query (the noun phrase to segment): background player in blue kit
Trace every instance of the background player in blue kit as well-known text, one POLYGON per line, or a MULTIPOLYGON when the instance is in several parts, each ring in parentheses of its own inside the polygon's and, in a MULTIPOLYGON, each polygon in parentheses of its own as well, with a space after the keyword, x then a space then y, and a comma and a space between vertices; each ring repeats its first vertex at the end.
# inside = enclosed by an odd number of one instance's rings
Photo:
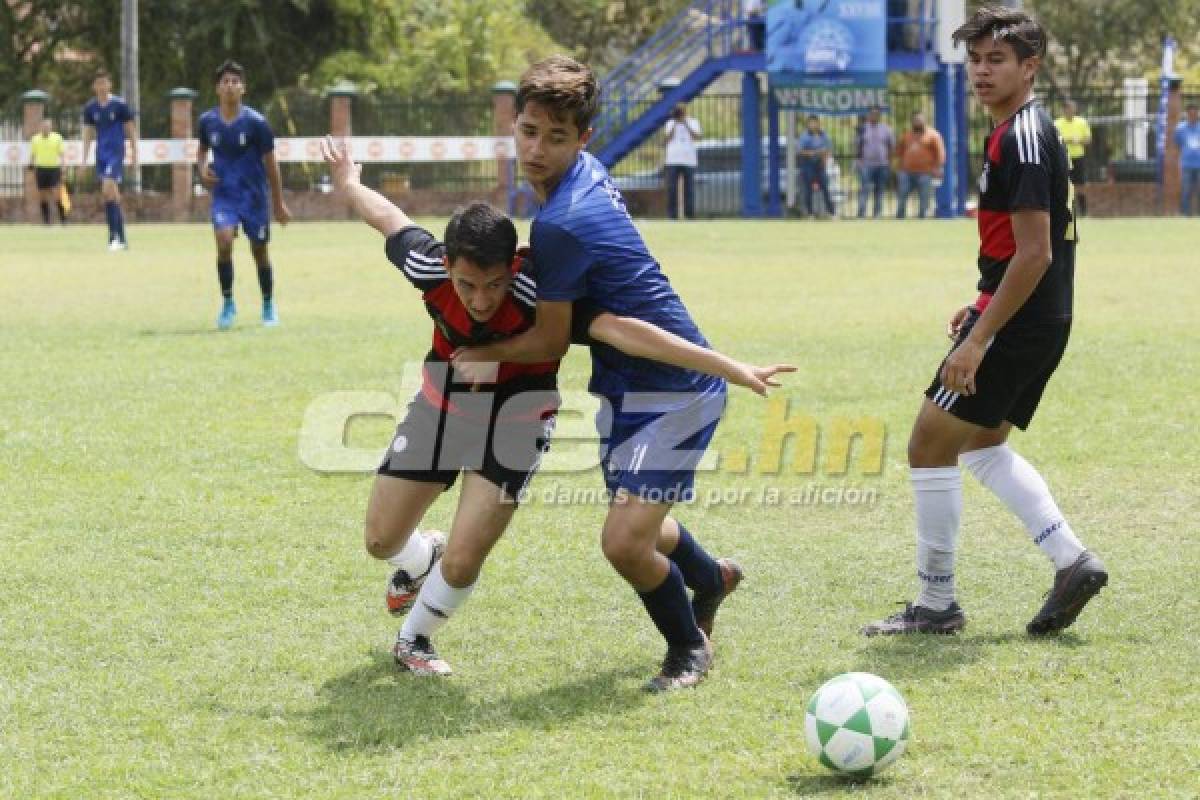
POLYGON ((281 175, 274 151, 274 135, 262 114, 242 104, 245 87, 243 66, 228 59, 216 71, 218 106, 200 115, 197 128, 198 148, 197 162, 202 182, 212 193, 211 215, 217 250, 217 269, 223 303, 217 324, 219 329, 229 329, 233 324, 237 311, 232 296, 234 275, 232 255, 233 243, 239 223, 250 241, 262 296, 262 320, 264 325, 273 326, 279 322, 273 298, 273 272, 268 253, 271 212, 282 225, 290 221, 290 213, 283 199, 281 175), (210 149, 214 155, 212 164, 207 163, 210 149))
MULTIPOLYGON (((599 341, 591 344, 593 370, 589 390, 604 400, 597 426, 606 442, 603 465, 606 484, 613 497, 602 531, 602 549, 609 562, 636 591, 668 647, 660 672, 646 684, 651 692, 694 686, 706 676, 713 658, 709 639, 718 606, 743 578, 741 569, 733 560, 713 560, 680 523, 668 515, 674 503, 692 496, 695 469, 725 407, 726 382, 699 372, 633 357, 599 341)), ((585 151, 598 101, 598 87, 591 69, 569 58, 557 55, 534 65, 523 75, 517 93, 516 142, 520 166, 543 205, 532 225, 530 239, 537 283, 537 318, 531 330, 491 345, 466 349, 456 355, 454 365, 465 372, 491 362, 531 362, 560 358, 569 344, 573 302, 585 301, 613 314, 649 323, 702 348, 709 346, 637 231, 603 165, 585 151)))
POLYGON ((136 171, 138 163, 136 125, 134 121, 135 113, 122 98, 111 94, 112 84, 108 71, 99 70, 92 81, 95 97, 86 104, 83 111, 83 160, 87 163, 92 139, 96 141, 95 162, 97 179, 100 181, 108 228, 109 251, 124 250, 128 248, 121 205, 120 186, 122 181, 126 138, 133 143, 132 164, 136 171))

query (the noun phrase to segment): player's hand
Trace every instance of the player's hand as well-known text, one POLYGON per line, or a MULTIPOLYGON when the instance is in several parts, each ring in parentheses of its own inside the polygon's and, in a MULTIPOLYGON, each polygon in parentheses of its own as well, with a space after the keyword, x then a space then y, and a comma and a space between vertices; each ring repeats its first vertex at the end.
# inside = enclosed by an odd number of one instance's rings
POLYGON ((942 368, 940 377, 942 385, 949 390, 967 396, 975 394, 976 389, 975 376, 984 355, 986 348, 967 338, 948 356, 942 368))
POLYGON ((219 178, 213 169, 211 165, 206 164, 200 173, 200 180, 206 189, 212 190, 219 182, 219 178))
POLYGON ((493 361, 481 361, 476 359, 476 350, 472 348, 460 348, 453 353, 450 360, 455 372, 455 378, 461 382, 472 384, 472 391, 477 390, 479 385, 485 383, 495 383, 498 376, 499 364, 493 361))
POLYGON ((964 324, 969 316, 972 306, 964 306, 956 311, 952 316, 947 327, 947 335, 952 340, 956 340, 964 324))
POLYGON ((797 371, 796 366, 785 364, 777 364, 769 366, 756 366, 738 362, 736 368, 727 378, 731 383, 748 389, 761 396, 766 397, 769 392, 769 388, 782 386, 778 381, 773 380, 774 376, 781 373, 789 373, 797 371))
POLYGON ((336 143, 331 135, 327 135, 322 139, 320 144, 322 155, 329 168, 332 182, 337 191, 343 191, 349 186, 360 183, 361 165, 355 163, 350 155, 348 143, 344 139, 336 143))
POLYGON ((291 213, 286 203, 281 200, 274 208, 274 215, 277 222, 281 225, 287 226, 291 219, 291 213))

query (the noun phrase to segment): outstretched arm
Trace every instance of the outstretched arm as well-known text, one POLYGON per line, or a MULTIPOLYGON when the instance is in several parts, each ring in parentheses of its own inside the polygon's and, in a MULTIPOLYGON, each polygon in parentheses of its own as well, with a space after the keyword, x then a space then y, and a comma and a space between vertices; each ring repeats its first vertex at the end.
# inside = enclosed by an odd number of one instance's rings
POLYGON ((629 355, 661 362, 722 378, 733 384, 745 387, 765 397, 770 387, 777 387, 781 384, 771 379, 777 374, 797 371, 795 366, 783 364, 761 367, 743 363, 714 350, 702 347, 645 321, 602 312, 589 324, 588 335, 629 355))
POLYGON ((360 181, 361 165, 355 163, 351 157, 345 142, 335 143, 331 136, 326 136, 321 143, 322 154, 330 171, 335 190, 344 197, 349 205, 368 224, 386 237, 413 225, 412 220, 400 209, 380 193, 362 185, 360 181))

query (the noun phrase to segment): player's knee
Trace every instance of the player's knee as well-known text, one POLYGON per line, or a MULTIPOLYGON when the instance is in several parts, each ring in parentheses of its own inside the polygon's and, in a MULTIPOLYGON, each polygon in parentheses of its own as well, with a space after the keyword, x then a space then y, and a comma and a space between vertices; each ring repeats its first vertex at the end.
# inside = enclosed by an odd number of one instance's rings
POLYGON ((470 553, 448 551, 443 555, 440 565, 443 577, 450 586, 457 588, 464 588, 473 584, 477 579, 482 566, 478 558, 470 553))
POLYGON ((645 558, 646 554, 635 538, 617 533, 606 533, 602 539, 602 551, 606 559, 614 568, 623 573, 634 568, 645 558))
POLYGON ((366 520, 364 528, 364 544, 368 554, 377 559, 384 560, 393 555, 396 549, 396 536, 383 521, 369 514, 366 520))

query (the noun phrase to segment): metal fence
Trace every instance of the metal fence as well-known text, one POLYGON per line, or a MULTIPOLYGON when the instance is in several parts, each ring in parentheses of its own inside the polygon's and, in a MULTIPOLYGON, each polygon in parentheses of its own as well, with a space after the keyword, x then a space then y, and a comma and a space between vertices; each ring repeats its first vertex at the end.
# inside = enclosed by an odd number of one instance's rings
MULTIPOLYGON (((1079 113, 1092 125, 1093 141, 1083 161, 1090 181, 1100 181, 1112 176, 1119 181, 1156 180, 1158 88, 1150 85, 1142 114, 1130 117, 1123 87, 1098 87, 1074 94, 1079 113)), ((699 216, 737 216, 742 208, 741 139, 741 94, 709 93, 694 100, 688 109, 704 128, 696 180, 696 209, 699 216)), ((371 95, 354 99, 354 135, 489 135, 494 121, 490 99, 466 102, 427 101, 371 95)), ((364 182, 387 191, 437 190, 485 193, 497 185, 497 165, 493 160, 467 163, 369 164, 364 169, 364 182)), ((293 91, 267 100, 259 105, 278 136, 322 134, 329 129, 329 99, 321 94, 293 91)), ((839 214, 856 213, 860 185, 854 169, 856 139, 854 117, 826 117, 821 124, 832 140, 833 160, 828 174, 839 214)), ((657 135, 626 157, 613 171, 617 184, 624 190, 662 190, 664 143, 657 135)), ((931 123, 934 117, 931 91, 892 92, 885 119, 899 136, 914 111, 923 111, 931 123)), ((167 98, 145 100, 138 116, 140 133, 145 138, 166 138, 169 134, 170 104, 167 98)), ((295 190, 313 189, 324 179, 325 169, 317 163, 282 164, 285 187, 295 190)), ((992 124, 989 117, 973 100, 969 101, 971 173, 981 164, 983 141, 992 124)), ((81 136, 80 108, 53 104, 46 111, 66 139, 81 136)), ((20 104, 0 110, 0 140, 22 139, 20 104)), ((143 167, 142 188, 147 191, 170 191, 170 166, 143 167)), ((70 190, 89 192, 97 189, 93 170, 67 167, 64 177, 70 190)), ((0 193, 13 197, 23 192, 23 171, 19 166, 0 168, 0 193)), ((1055 117, 1060 114, 1063 98, 1051 90, 1043 94, 1045 104, 1055 117)), ((803 204, 803 187, 794 184, 791 195, 797 202, 786 210, 795 214, 803 204)), ((885 213, 895 213, 894 182, 885 195, 885 213)), ((765 197, 767 178, 766 140, 764 136, 762 189, 765 197)), ((1200 102, 1200 94, 1188 94, 1183 102, 1200 102)), ((202 100, 196 105, 196 115, 209 106, 202 100)), ((788 112, 780 129, 786 138, 788 112)), ((799 169, 792 179, 799 183, 799 169)))
MULTIPOLYGON (((1145 112, 1129 117, 1126 107, 1127 99, 1123 87, 1098 87, 1073 95, 1080 115, 1090 122, 1094 139, 1082 162, 1090 181, 1106 181, 1111 174, 1118 181, 1157 180, 1157 117, 1161 95, 1153 85, 1145 97, 1145 112)), ((698 146, 698 165, 695 180, 696 214, 701 217, 738 216, 742 206, 742 183, 741 94, 712 93, 699 96, 689 106, 689 114, 699 121, 705 134, 698 146)), ((841 216, 857 215, 860 189, 856 168, 856 117, 821 117, 821 124, 832 143, 832 161, 828 171, 833 199, 841 216)), ((657 135, 626 157, 613 171, 618 186, 625 190, 652 190, 664 187, 664 141, 657 135)), ((923 112, 929 125, 934 121, 934 98, 931 91, 892 92, 884 118, 899 139, 915 112, 923 112)), ((972 192, 975 174, 982 162, 984 141, 993 124, 985 110, 971 98, 968 102, 970 173, 965 177, 972 192)), ((1040 95, 1052 117, 1061 116, 1063 97, 1052 91, 1040 95)), ((799 213, 804 203, 798 168, 791 196, 796 200, 784 213, 799 213)), ((895 175, 891 176, 882 212, 893 215, 896 210, 895 175)), ((767 180, 767 139, 764 135, 762 147, 763 174, 761 182, 765 208, 767 180)), ((789 112, 782 112, 781 147, 786 145, 789 112)), ((1200 95, 1184 95, 1184 104, 1200 101, 1200 95)), ((780 185, 785 198, 789 195, 784 176, 780 185)), ((803 133, 804 118, 797 120, 797 131, 803 133)), ((760 128, 767 131, 765 115, 760 128)), ((765 96, 759 104, 766 112, 765 96)))

